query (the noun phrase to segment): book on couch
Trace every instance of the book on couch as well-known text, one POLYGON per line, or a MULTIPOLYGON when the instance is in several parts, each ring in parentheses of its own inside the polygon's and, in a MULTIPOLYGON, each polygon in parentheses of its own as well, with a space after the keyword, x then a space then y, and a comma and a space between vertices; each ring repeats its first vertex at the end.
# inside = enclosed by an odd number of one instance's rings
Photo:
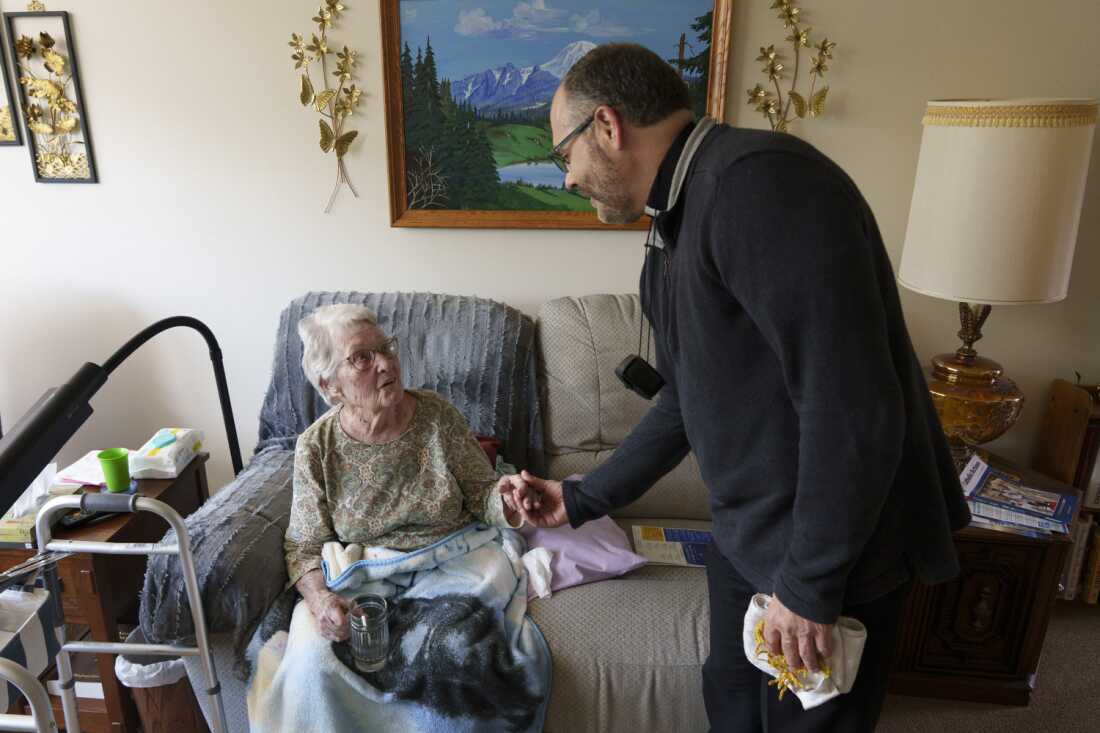
POLYGON ((649 563, 657 564, 701 567, 705 565, 705 548, 711 542, 712 536, 711 531, 694 529, 662 527, 647 525, 636 525, 632 528, 635 553, 645 557, 649 563))

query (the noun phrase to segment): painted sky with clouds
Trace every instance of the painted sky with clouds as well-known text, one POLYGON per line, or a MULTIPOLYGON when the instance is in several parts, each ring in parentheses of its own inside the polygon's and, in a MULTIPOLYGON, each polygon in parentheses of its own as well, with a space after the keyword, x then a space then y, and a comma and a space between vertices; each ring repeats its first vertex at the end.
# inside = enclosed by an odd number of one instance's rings
POLYGON ((688 32, 688 42, 696 42, 689 26, 694 19, 712 9, 714 0, 590 0, 586 2, 570 0, 400 0, 402 39, 415 51, 430 36, 441 78, 457 79, 509 62, 521 67, 549 61, 559 50, 571 42, 583 40, 598 43, 629 41, 639 43, 657 51, 665 58, 674 57, 680 33, 688 32))

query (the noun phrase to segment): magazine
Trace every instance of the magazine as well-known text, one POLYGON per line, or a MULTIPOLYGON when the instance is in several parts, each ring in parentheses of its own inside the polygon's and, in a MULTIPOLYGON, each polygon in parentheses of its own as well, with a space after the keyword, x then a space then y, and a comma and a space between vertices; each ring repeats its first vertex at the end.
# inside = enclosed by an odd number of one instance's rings
POLYGON ((960 476, 965 494, 973 513, 994 520, 1066 534, 1077 509, 1077 496, 1061 494, 1036 488, 1025 484, 1020 476, 990 466, 980 455, 974 454, 960 476))
POLYGON ((1004 508, 994 504, 968 499, 967 503, 973 517, 978 517, 1004 524, 1062 534, 1069 533, 1069 527, 1060 523, 1004 508))
POLYGON ((705 549, 712 539, 712 532, 705 530, 661 527, 648 525, 635 525, 632 529, 635 552, 643 556, 652 564, 691 566, 705 566, 705 549))
POLYGON ((1045 538, 1050 537, 1051 533, 1045 530, 1027 527, 1019 525, 1001 522, 972 513, 970 526, 995 531, 1015 534, 1033 538, 1045 538))

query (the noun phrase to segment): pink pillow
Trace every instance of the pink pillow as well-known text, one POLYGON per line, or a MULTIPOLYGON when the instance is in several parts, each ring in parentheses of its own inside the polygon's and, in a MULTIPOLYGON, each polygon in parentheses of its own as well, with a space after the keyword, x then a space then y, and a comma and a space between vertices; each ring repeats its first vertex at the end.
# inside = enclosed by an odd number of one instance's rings
MULTIPOLYGON (((647 563, 645 558, 632 552, 629 541, 624 531, 608 516, 587 522, 578 529, 574 529, 567 525, 550 529, 540 529, 526 525, 519 531, 527 538, 529 549, 543 547, 551 552, 551 590, 555 592, 570 587, 603 579, 618 577, 647 563)), ((529 599, 536 597, 529 589, 529 599)))

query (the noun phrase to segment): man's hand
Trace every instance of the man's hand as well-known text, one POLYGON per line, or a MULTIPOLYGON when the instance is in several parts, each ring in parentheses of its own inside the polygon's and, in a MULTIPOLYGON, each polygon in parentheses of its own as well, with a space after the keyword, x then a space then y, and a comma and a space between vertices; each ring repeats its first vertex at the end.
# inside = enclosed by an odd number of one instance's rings
POLYGON ((345 641, 349 636, 347 613, 350 602, 330 591, 323 591, 306 597, 306 602, 318 623, 320 632, 323 637, 331 641, 345 641))
POLYGON ((831 635, 833 625, 820 624, 801 617, 786 608, 778 598, 772 595, 765 615, 764 638, 770 653, 785 656, 788 667, 792 672, 804 667, 816 673, 819 669, 818 654, 827 659, 831 651, 831 635))
POLYGON ((536 477, 525 470, 519 475, 530 491, 534 491, 531 502, 521 502, 520 508, 526 521, 536 527, 547 528, 560 526, 568 522, 568 518, 564 503, 562 483, 558 481, 551 481, 536 477))

